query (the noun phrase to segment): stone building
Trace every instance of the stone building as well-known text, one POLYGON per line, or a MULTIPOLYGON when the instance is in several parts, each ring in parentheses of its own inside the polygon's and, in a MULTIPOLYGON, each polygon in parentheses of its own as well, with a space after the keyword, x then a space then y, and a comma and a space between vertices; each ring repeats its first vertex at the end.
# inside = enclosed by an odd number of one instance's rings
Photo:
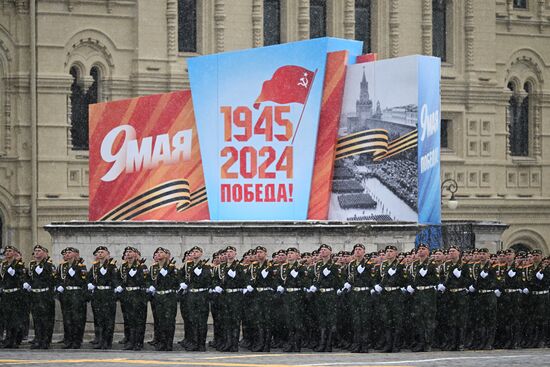
POLYGON ((453 178, 458 184, 459 207, 453 212, 445 208, 442 218, 461 220, 497 220, 511 225, 503 236, 503 246, 541 248, 547 256, 550 248, 550 3, 546 0, 113 0, 0 0, 0 215, 2 244, 15 243, 28 253, 34 242, 49 243, 51 239, 42 226, 54 221, 85 220, 87 216, 88 194, 87 104, 188 88, 186 59, 193 56, 325 36, 365 40, 365 51, 376 52, 381 59, 412 54, 436 55, 442 58, 442 179, 453 178))

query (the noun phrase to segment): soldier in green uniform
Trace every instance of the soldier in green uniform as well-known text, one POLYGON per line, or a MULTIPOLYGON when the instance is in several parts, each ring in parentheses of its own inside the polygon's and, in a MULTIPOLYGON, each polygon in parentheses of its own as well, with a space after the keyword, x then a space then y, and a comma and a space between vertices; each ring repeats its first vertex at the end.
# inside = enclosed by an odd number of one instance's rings
POLYGON ((380 303, 382 314, 382 318, 384 325, 384 335, 385 343, 384 352, 399 352, 400 348, 403 318, 403 294, 400 289, 405 286, 405 271, 403 266, 399 261, 397 257, 398 253, 396 246, 388 245, 385 249, 385 258, 380 267, 380 283, 375 285, 375 291, 381 295, 381 299, 380 303))
POLYGON ((241 291, 243 292, 241 314, 241 319, 242 339, 238 346, 250 349, 257 336, 255 335, 254 310, 254 306, 256 295, 253 291, 253 288, 250 284, 251 275, 250 272, 250 265, 254 262, 255 256, 255 250, 251 249, 244 253, 240 262, 244 272, 246 287, 241 291))
POLYGON ((522 291, 523 290, 520 272, 515 262, 515 252, 512 248, 505 251, 506 259, 506 265, 504 278, 502 286, 503 290, 502 296, 501 296, 503 305, 502 312, 506 313, 504 316, 507 321, 504 328, 506 343, 505 341, 504 349, 518 349, 521 338, 521 325, 519 316, 520 312, 520 306, 522 291))
POLYGON ((57 270, 56 280, 57 284, 56 290, 63 300, 63 312, 64 334, 65 349, 79 349, 82 344, 86 320, 86 310, 87 296, 85 288, 87 281, 87 270, 80 257, 79 250, 73 247, 66 247, 64 257, 65 261, 60 264, 57 270))
POLYGON ((242 289, 246 286, 244 269, 236 259, 236 248, 232 246, 227 246, 225 252, 227 259, 226 263, 220 268, 220 276, 214 279, 214 292, 222 295, 221 299, 224 340, 219 349, 220 351, 231 352, 238 352, 239 348, 239 340, 241 315, 242 295, 243 297, 242 289))
POLYGON ((92 293, 91 300, 92 308, 95 309, 94 316, 97 320, 99 342, 95 349, 110 349, 112 345, 116 312, 116 302, 115 293, 121 293, 123 290, 120 284, 120 277, 115 258, 111 260, 109 250, 104 246, 98 246, 93 253, 97 260, 92 264, 88 274, 88 291, 92 293))
MULTIPOLYGON (((283 300, 279 293, 274 296, 272 308, 272 319, 275 320, 272 326, 272 333, 273 341, 271 347, 276 348, 282 348, 288 340, 288 331, 286 327, 285 319, 284 310, 284 305, 283 300)), ((278 277, 278 272, 282 264, 286 263, 286 250, 280 249, 272 255, 274 267, 278 277)))
MULTIPOLYGON (((57 295, 59 302, 60 305, 63 322, 63 335, 67 334, 67 328, 65 320, 65 308, 63 300, 63 294, 58 292, 54 293, 57 295)), ((65 248, 60 251, 62 258, 62 262, 58 265, 60 266, 69 260, 70 256, 69 252, 66 250, 69 248, 65 248)), ((65 344, 65 341, 63 337, 62 339, 54 343, 59 344, 65 344)), ((57 286, 59 274, 58 272, 59 268, 56 272, 56 286, 57 286)))
MULTIPOLYGON (((444 350, 445 333, 448 331, 447 314, 447 300, 448 292, 437 291, 437 303, 436 326, 434 342, 433 346, 444 350)), ((436 271, 439 282, 441 282, 445 273, 445 264, 446 258, 443 250, 439 249, 435 249, 432 255, 436 269, 436 271)))
POLYGON ((124 348, 126 350, 134 350, 138 351, 143 348, 143 344, 147 311, 147 300, 145 291, 147 284, 148 272, 148 268, 140 258, 139 251, 135 248, 130 246, 125 249, 125 262, 121 265, 120 270, 121 286, 124 290, 121 294, 121 305, 124 305, 123 312, 127 314, 124 320, 125 326, 128 330, 128 336, 124 348))
POLYGON ((34 259, 29 263, 29 272, 28 281, 22 285, 26 290, 31 292, 31 310, 35 334, 34 343, 30 349, 48 349, 51 342, 55 320, 55 301, 54 297, 55 287, 55 275, 56 269, 48 255, 48 250, 44 247, 40 245, 34 245, 33 254, 34 259))
MULTIPOLYGON (((215 293, 211 288, 209 291, 210 303, 210 307, 212 315, 213 323, 213 340, 209 342, 209 346, 217 349, 223 338, 222 326, 222 322, 221 307, 220 300, 221 294, 215 293)), ((212 267, 211 271, 212 277, 212 283, 216 279, 220 279, 220 265, 224 256, 222 256, 224 250, 221 250, 214 253, 212 257, 212 267)))
POLYGON ((320 331, 319 343, 315 351, 318 352, 331 352, 332 348, 333 336, 336 331, 337 303, 337 290, 342 287, 342 283, 340 275, 340 269, 336 263, 332 260, 332 248, 326 244, 322 244, 319 248, 320 261, 315 266, 313 283, 308 290, 312 293, 315 293, 315 301, 317 314, 322 316, 318 320, 320 331))
POLYGON ((187 338, 189 342, 186 349, 190 351, 199 351, 204 352, 206 343, 208 312, 209 314, 208 292, 212 284, 212 277, 211 268, 206 261, 202 260, 203 251, 199 246, 195 246, 189 250, 191 260, 187 261, 182 267, 179 290, 187 293, 187 308, 189 312, 188 318, 189 326, 187 338))
POLYGON ((439 282, 438 274, 434 263, 429 256, 429 244, 419 243, 416 254, 417 260, 413 262, 410 268, 410 275, 409 284, 407 288, 408 293, 413 294, 412 304, 416 345, 412 350, 414 352, 426 351, 431 351, 435 327, 435 319, 437 303, 437 298, 436 289, 439 282))
POLYGON ((0 265, 0 288, 3 292, 0 303, 5 325, 6 335, 3 346, 5 348, 18 348, 20 342, 18 337, 21 333, 23 318, 20 308, 24 298, 23 289, 22 287, 27 278, 26 268, 23 262, 17 259, 17 248, 11 245, 4 248, 4 259, 0 265))
POLYGON ((527 286, 530 292, 531 314, 533 328, 529 336, 530 344, 528 347, 541 348, 545 347, 545 336, 548 323, 549 315, 548 309, 549 305, 550 270, 550 268, 544 266, 542 259, 542 250, 535 249, 531 251, 532 255, 532 264, 529 268, 527 275, 528 282, 527 286))
POLYGON ((162 247, 158 247, 155 251, 157 261, 150 267, 147 292, 153 295, 155 299, 155 307, 154 311, 156 315, 158 329, 157 333, 157 342, 154 348, 159 351, 171 351, 173 348, 173 341, 175 329, 175 320, 177 312, 177 299, 176 292, 178 289, 179 279, 178 272, 174 264, 170 258, 170 251, 162 247))
POLYGON ((349 351, 355 353, 368 353, 368 349, 372 310, 372 297, 370 291, 373 287, 373 283, 371 270, 372 266, 365 258, 365 246, 360 243, 353 246, 353 260, 347 265, 346 280, 344 284, 344 289, 350 293, 351 314, 353 331, 353 343, 349 351))

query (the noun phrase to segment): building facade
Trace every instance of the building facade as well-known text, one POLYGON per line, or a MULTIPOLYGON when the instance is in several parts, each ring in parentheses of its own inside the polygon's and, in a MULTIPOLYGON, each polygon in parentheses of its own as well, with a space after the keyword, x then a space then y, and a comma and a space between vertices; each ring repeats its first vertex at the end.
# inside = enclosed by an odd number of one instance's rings
POLYGON ((123 0, 0 0, 0 213, 2 245, 15 243, 28 253, 35 242, 48 244, 52 240, 42 226, 54 221, 86 220, 88 204, 87 104, 177 90, 190 86, 185 61, 193 56, 326 36, 365 40, 365 52, 377 52, 379 59, 415 54, 435 55, 442 58, 442 179, 453 178, 458 184, 458 208, 452 211, 444 209, 442 218, 461 220, 495 220, 511 224, 502 237, 503 247, 541 248, 547 256, 550 252, 550 39, 550 2, 545 0, 123 0))

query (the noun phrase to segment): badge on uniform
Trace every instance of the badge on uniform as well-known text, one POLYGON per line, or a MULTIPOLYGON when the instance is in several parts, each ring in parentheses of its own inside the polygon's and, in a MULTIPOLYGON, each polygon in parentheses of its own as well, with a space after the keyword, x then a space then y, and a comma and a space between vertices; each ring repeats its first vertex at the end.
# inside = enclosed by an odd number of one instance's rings
POLYGON ((453 271, 453 273, 456 278, 460 278, 461 276, 462 271, 457 268, 456 267, 453 271))
POLYGON ((365 267, 361 265, 360 264, 357 268, 358 273, 361 274, 364 272, 365 268, 365 267))
POLYGON ((323 271, 323 273, 325 277, 329 275, 331 272, 328 268, 325 268, 323 271))
MULTIPOLYGON (((294 278, 296 278, 298 276, 298 272, 294 269, 292 269, 290 273, 290 275, 294 278)), ((325 276, 327 275, 329 274, 325 274, 325 276)), ((324 269, 327 270, 329 269, 324 269)), ((330 271, 329 272, 330 274, 330 271)))
POLYGON ((235 278, 236 274, 236 272, 232 269, 230 269, 227 274, 232 278, 235 278))
POLYGON ((423 268, 421 268, 419 272, 422 277, 425 277, 427 273, 427 269, 423 268))
POLYGON ((39 275, 43 272, 43 268, 41 266, 37 266, 35 269, 35 272, 39 275))
POLYGON ((513 269, 510 269, 508 272, 508 276, 511 278, 515 277, 516 273, 513 269))
POLYGON ((485 279, 488 275, 488 273, 483 270, 483 271, 480 272, 480 276, 485 279))
POLYGON ((104 275, 107 273, 107 269, 102 267, 100 268, 100 272, 103 276, 104 275))
POLYGON ((195 276, 200 276, 202 272, 202 268, 198 268, 198 267, 193 270, 193 272, 197 275, 195 276))
POLYGON ((268 275, 269 274, 268 270, 264 269, 261 271, 262 278, 263 276, 264 280, 268 275))
POLYGON ((391 277, 392 276, 396 273, 396 269, 392 268, 391 267, 388 271, 388 273, 391 277))
POLYGON ((129 272, 130 277, 134 277, 137 272, 137 270, 135 269, 131 269, 129 272))
POLYGON ((74 277, 75 273, 76 274, 74 270, 71 268, 68 270, 68 274, 72 277, 74 277))
POLYGON ((8 273, 12 276, 16 275, 15 274, 15 270, 10 266, 7 270, 8 273))
POLYGON ((163 276, 166 276, 168 272, 165 268, 163 268, 160 270, 160 274, 163 276))

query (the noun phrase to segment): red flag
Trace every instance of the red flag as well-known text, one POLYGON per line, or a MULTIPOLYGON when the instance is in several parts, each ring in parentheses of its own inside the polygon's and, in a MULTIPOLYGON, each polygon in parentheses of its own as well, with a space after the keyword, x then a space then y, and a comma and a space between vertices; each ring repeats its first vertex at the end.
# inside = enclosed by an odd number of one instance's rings
POLYGON ((287 65, 279 68, 275 71, 271 79, 264 82, 260 94, 253 105, 255 109, 259 108, 261 103, 267 101, 275 102, 280 104, 295 103, 305 104, 310 89, 314 78, 315 73, 302 67, 293 65, 287 65))

